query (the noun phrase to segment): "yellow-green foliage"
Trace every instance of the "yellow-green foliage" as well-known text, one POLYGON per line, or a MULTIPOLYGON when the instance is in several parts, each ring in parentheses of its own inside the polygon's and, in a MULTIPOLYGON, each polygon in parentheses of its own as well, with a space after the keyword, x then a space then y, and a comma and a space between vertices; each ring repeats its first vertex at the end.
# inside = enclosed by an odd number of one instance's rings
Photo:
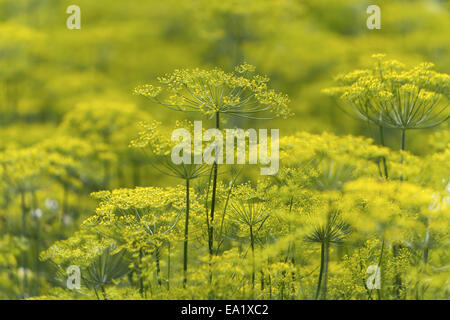
POLYGON ((0 299, 449 299, 450 229, 450 135, 449 131, 450 3, 436 0, 381 1, 381 30, 368 30, 366 9, 373 2, 356 0, 182 0, 76 1, 82 12, 81 30, 68 30, 65 25, 67 1, 0 0, 0 299), (259 176, 258 165, 173 164, 170 150, 180 142, 170 140, 174 129, 185 128, 192 133, 194 121, 202 120, 202 129, 279 128, 279 172, 273 176, 259 176), (67 288, 68 267, 79 266, 81 273, 81 289, 67 288), (374 266, 379 269, 380 287, 375 289, 368 284, 374 266))

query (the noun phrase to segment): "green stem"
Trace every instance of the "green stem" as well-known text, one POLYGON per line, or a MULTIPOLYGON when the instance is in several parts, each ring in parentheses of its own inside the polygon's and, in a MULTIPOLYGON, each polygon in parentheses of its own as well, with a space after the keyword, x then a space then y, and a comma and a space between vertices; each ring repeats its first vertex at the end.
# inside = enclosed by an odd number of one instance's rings
POLYGON ((404 151, 405 149, 406 135, 406 131, 407 130, 403 129, 401 131, 401 150, 404 151))
POLYGON ((94 292, 96 296, 97 300, 100 300, 100 298, 96 289, 94 285, 94 289, 93 287, 94 291, 94 292))
MULTIPOLYGON (((381 268, 382 261, 384 250, 385 244, 385 240, 383 237, 381 248, 380 255, 377 266, 378 266, 378 268, 375 274, 375 279, 377 278, 378 274, 377 274, 381 268)), ((378 300, 381 300, 381 288, 377 290, 378 300)), ((369 299, 371 299, 371 294, 373 289, 372 288, 369 292, 369 299)))
POLYGON ((221 220, 218 238, 219 238, 219 242, 216 248, 216 256, 218 255, 221 244, 222 246, 223 240, 222 236, 223 234, 223 230, 226 213, 226 212, 231 194, 232 188, 234 183, 234 179, 232 180, 231 180, 227 195, 227 197, 225 203, 221 220))
MULTIPOLYGON (((295 250, 293 241, 289 240, 287 255, 285 259, 286 262, 290 259, 293 264, 295 265, 295 250), (293 251, 292 256, 291 253, 292 249, 293 251)), ((293 205, 293 201, 294 197, 292 195, 290 199, 289 210, 289 214, 293 213, 292 212, 293 205)), ((289 219, 288 226, 288 231, 290 235, 291 233, 291 223, 289 219)))
MULTIPOLYGON (((22 235, 25 240, 27 237, 27 232, 26 215, 27 211, 25 199, 25 192, 21 190, 20 196, 21 194, 21 199, 22 219, 22 235)), ((27 283, 27 269, 26 271, 27 265, 27 254, 25 251, 23 254, 23 263, 22 261, 23 267, 23 297, 26 297, 27 283)))
MULTIPOLYGON (((383 237, 381 252, 380 251, 380 256, 378 264, 378 268, 377 273, 381 268, 382 261, 384 250, 385 244, 385 240, 383 237)), ((381 300, 381 285, 380 288, 377 292, 378 292, 378 299, 381 300)))
POLYGON ((189 190, 189 186, 190 182, 189 179, 186 179, 186 203, 185 222, 184 243, 183 265, 183 285, 184 289, 186 287, 187 279, 188 256, 188 243, 189 223, 189 218, 190 202, 189 195, 190 197, 189 190))
POLYGON ((261 268, 260 275, 261 273, 261 291, 264 291, 265 287, 265 277, 264 272, 261 268))
MULTIPOLYGON (((406 131, 407 130, 403 129, 401 131, 401 150, 404 151, 405 151, 406 135, 406 131)), ((403 152, 401 155, 400 163, 403 164, 403 152)), ((401 174, 400 177, 400 181, 403 181, 403 174, 401 174)))
MULTIPOLYGON (((403 285, 402 284, 401 274, 396 269, 395 282, 395 291, 397 298, 397 299, 401 299, 401 290, 403 285)), ((401 246, 400 244, 393 244, 392 251, 393 249, 393 255, 394 259, 398 257, 401 246)))
POLYGON ((255 254, 254 241, 253 226, 250 226, 250 236, 252 255, 252 291, 254 290, 255 284, 255 254))
POLYGON ((323 280, 322 293, 322 299, 326 300, 327 293, 327 289, 328 271, 329 251, 329 243, 327 242, 325 242, 324 262, 323 280))
POLYGON ((171 246, 169 241, 168 244, 168 257, 167 274, 167 289, 170 290, 170 282, 171 264, 171 246))
POLYGON ((316 301, 319 297, 322 281, 323 272, 325 261, 325 242, 322 242, 321 247, 321 257, 320 266, 319 275, 316 292, 315 297, 316 301))
POLYGON ((101 285, 101 289, 104 300, 109 300, 107 298, 106 291, 103 285, 101 285))
MULTIPOLYGON (((214 216, 216 200, 217 179, 218 171, 217 156, 219 155, 214 155, 216 156, 216 160, 213 165, 213 177, 212 198, 211 203, 210 220, 210 224, 209 229, 210 227, 209 236, 209 252, 212 257, 213 252, 214 230, 213 224, 214 220, 214 216)), ((216 129, 220 129, 220 125, 219 112, 217 112, 216 115, 216 129)))
POLYGON ((68 204, 69 198, 68 191, 68 187, 65 183, 63 186, 63 195, 61 213, 59 219, 59 223, 61 230, 60 230, 62 233, 62 229, 64 226, 63 221, 64 215, 67 215, 69 210, 69 202, 68 204))
POLYGON ((144 286, 142 272, 142 265, 143 251, 141 248, 139 251, 139 289, 141 297, 144 297, 144 286))
POLYGON ((323 240, 321 244, 321 258, 318 282, 316 292, 315 299, 317 300, 320 298, 325 300, 326 299, 327 291, 327 280, 328 272, 329 250, 329 244, 327 240, 323 240))
POLYGON ((423 264, 427 266, 429 254, 429 244, 430 234, 428 230, 427 231, 425 237, 424 245, 423 256, 423 264))
POLYGON ((269 288, 269 300, 273 299, 272 298, 272 285, 270 272, 268 276, 269 288))
POLYGON ((160 263, 160 249, 158 248, 156 248, 155 254, 156 272, 156 277, 158 285, 161 286, 162 284, 161 278, 160 276, 161 272, 160 263))
MULTIPOLYGON (((385 146, 384 131, 383 127, 381 126, 379 126, 380 142, 382 146, 385 146)), ((385 178, 388 179, 389 177, 388 173, 388 169, 386 159, 383 155, 382 159, 384 171, 385 178)))
MULTIPOLYGON (((35 283, 36 287, 35 289, 36 294, 39 294, 40 288, 39 275, 40 277, 40 263, 39 259, 40 247, 40 217, 35 216, 36 228, 35 248, 36 252, 36 267, 35 265, 36 279, 35 283)), ((32 192, 33 212, 35 212, 38 208, 38 201, 37 196, 35 191, 32 192)))

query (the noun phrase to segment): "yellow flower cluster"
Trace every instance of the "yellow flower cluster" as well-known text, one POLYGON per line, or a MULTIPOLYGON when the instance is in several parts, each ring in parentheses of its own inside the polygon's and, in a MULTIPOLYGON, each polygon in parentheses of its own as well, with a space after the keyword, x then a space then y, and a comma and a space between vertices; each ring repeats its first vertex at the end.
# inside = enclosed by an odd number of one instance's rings
POLYGON ((162 87, 156 87, 149 84, 137 87, 134 92, 139 95, 147 97, 159 104, 175 110, 187 112, 200 112, 209 117, 218 113, 241 117, 254 118, 259 114, 267 113, 275 117, 288 117, 291 113, 288 107, 289 100, 287 96, 268 88, 267 84, 270 79, 259 75, 248 75, 254 72, 255 68, 247 64, 236 67, 236 73, 228 73, 219 69, 206 70, 196 69, 178 69, 158 79, 162 87))

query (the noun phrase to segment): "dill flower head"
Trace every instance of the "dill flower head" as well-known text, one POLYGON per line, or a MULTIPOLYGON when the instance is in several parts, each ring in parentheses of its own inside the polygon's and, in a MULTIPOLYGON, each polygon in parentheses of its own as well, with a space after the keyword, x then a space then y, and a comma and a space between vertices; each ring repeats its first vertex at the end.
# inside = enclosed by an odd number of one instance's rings
POLYGON ((269 114, 273 117, 287 117, 292 114, 288 107, 289 100, 287 96, 268 87, 269 78, 259 75, 251 75, 255 69, 254 65, 244 64, 235 68, 234 72, 226 72, 217 68, 211 70, 189 69, 176 70, 158 79, 160 86, 148 84, 140 86, 134 89, 134 93, 146 97, 159 104, 178 111, 189 112, 199 112, 210 118, 219 113, 248 118, 257 118, 261 114, 269 114))
POLYGON ((433 71, 433 63, 422 63, 411 69, 406 69, 403 64, 395 60, 384 60, 385 55, 378 54, 372 56, 376 61, 372 69, 358 70, 337 76, 336 80, 340 86, 323 90, 329 95, 336 96, 346 102, 353 110, 359 118, 380 126, 405 130, 410 129, 422 129, 436 126, 447 120, 449 116, 447 107, 450 89, 450 75, 433 71))
POLYGON ((253 227, 259 224, 263 224, 269 216, 267 208, 265 208, 264 203, 255 198, 244 201, 239 201, 231 203, 232 213, 231 220, 239 224, 245 225, 249 227, 253 227))
MULTIPOLYGON (((200 146, 196 146, 192 141, 185 141, 182 143, 170 139, 171 134, 168 128, 163 127, 160 122, 154 121, 150 123, 143 122, 139 123, 143 130, 140 131, 137 138, 131 141, 130 147, 142 150, 152 160, 150 163, 158 170, 167 175, 185 179, 194 179, 204 175, 207 169, 207 165, 203 164, 195 164, 192 157, 201 152, 200 146), (191 163, 185 163, 175 164, 172 159, 173 148, 177 145, 182 145, 189 150, 195 150, 189 155, 191 163)), ((193 129, 193 123, 188 121, 176 121, 175 130, 188 128, 192 133, 193 129)))
POLYGON ((35 147, 30 148, 16 149, 11 149, 0 153, 0 175, 1 181, 6 182, 10 189, 16 192, 25 192, 37 189, 41 184, 41 179, 45 172, 50 166, 48 155, 42 150, 35 147))

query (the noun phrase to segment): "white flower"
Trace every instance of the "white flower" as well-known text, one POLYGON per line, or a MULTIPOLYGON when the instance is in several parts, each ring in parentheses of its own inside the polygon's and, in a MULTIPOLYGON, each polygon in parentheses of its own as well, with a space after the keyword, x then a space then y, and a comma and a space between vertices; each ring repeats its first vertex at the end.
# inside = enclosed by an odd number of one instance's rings
POLYGON ((72 218, 68 215, 64 215, 63 218, 63 223, 66 225, 71 225, 72 223, 72 218))
POLYGON ((40 219, 41 218, 43 214, 42 210, 38 208, 38 209, 33 210, 32 213, 32 217, 38 219, 40 219))
POLYGON ((45 201, 45 205, 48 209, 53 210, 57 210, 59 206, 58 205, 58 201, 53 199, 47 198, 45 201))

